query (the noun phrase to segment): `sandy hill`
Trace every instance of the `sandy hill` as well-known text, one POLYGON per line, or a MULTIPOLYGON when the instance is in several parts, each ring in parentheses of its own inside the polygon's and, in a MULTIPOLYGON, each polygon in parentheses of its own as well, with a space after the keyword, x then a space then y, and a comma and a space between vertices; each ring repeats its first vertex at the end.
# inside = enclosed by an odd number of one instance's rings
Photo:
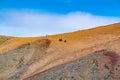
MULTIPOLYGON (((68 66, 71 62, 72 61, 76 61, 76 59, 82 59, 86 61, 86 59, 83 59, 84 57, 94 53, 97 51, 99 51, 104 50, 109 52, 106 53, 113 52, 111 55, 113 56, 114 52, 118 57, 120 56, 120 23, 115 23, 117 24, 106 25, 108 26, 102 26, 91 29, 73 32, 55 35, 51 35, 40 37, 7 37, 1 36, 0 39, 0 80, 22 80, 26 79, 39 80, 39 79, 32 79, 31 76, 35 77, 33 76, 39 74, 40 74, 40 75, 36 77, 41 77, 40 79, 41 80, 48 80, 41 78, 43 77, 40 73, 52 68, 55 67, 56 70, 51 71, 53 72, 57 70, 56 68, 60 65, 63 64, 68 64, 68 66)), ((120 60, 119 57, 116 61, 116 59, 112 58, 114 59, 110 59, 112 61, 111 63, 115 60, 115 63, 120 60)), ((60 78, 57 80, 68 80, 66 79, 64 79, 60 78)), ((62 70, 61 65, 59 69, 62 71, 62 70)), ((109 59, 105 59, 105 60, 109 62, 109 59)), ((87 80, 87 78, 83 79, 80 80, 87 80)), ((101 58, 98 63, 101 62, 101 58)), ((109 68, 112 65, 108 65, 109 68)), ((73 79, 68 79, 70 80, 75 80, 73 79)), ((90 58, 90 60, 92 59, 94 58, 90 58)), ((89 64, 90 64, 89 60, 88 63, 89 64)), ((62 73, 60 72, 61 74, 59 75, 62 75, 62 73)), ((48 74, 44 73, 42 74, 46 74, 46 75, 48 74)), ((91 79, 89 80, 93 80, 95 79, 91 79)), ((100 57, 104 57, 104 54, 103 56, 100 57)), ((111 79, 108 80, 112 80, 112 77, 111 79)), ((116 65, 114 64, 113 64, 114 66, 116 65)), ((80 79, 75 79, 78 80, 80 79)), ((103 80, 105 79, 100 79, 103 80)))

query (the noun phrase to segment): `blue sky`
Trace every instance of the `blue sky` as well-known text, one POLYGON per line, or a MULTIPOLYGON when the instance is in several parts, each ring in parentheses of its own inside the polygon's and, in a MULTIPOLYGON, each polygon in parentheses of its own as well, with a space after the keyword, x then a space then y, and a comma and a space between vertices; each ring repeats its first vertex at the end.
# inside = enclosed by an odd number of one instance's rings
POLYGON ((91 28, 97 26, 105 25, 115 23, 120 22, 120 0, 0 0, 0 35, 20 36, 39 36, 49 34, 54 34, 67 32, 85 29, 91 28))

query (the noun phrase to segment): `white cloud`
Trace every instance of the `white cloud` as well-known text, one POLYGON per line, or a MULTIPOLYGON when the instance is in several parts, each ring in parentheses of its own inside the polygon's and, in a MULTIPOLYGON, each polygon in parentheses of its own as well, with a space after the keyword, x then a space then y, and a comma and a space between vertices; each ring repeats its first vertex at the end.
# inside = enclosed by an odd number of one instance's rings
POLYGON ((19 36, 39 36, 49 34, 55 34, 67 32, 71 32, 72 31, 86 29, 98 26, 110 24, 118 22, 120 22, 120 17, 115 17, 97 16, 88 13, 80 12, 73 12, 66 14, 61 14, 45 13, 34 11, 26 10, 22 11, 12 10, 7 11, 7 10, 5 11, 1 11, 0 14, 0 34, 2 35, 19 36))

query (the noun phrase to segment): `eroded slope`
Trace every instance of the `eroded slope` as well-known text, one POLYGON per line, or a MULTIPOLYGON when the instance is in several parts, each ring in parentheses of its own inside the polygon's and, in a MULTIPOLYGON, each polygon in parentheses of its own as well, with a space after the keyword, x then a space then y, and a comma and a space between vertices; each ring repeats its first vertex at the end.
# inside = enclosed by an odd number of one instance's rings
POLYGON ((25 79, 26 80, 120 80, 120 57, 116 52, 112 51, 104 50, 100 50, 102 51, 97 51, 86 56, 78 59, 74 61, 70 62, 69 63, 58 66, 51 69, 35 75, 25 79))
POLYGON ((33 64, 38 58, 42 58, 41 57, 45 52, 45 51, 50 44, 50 41, 46 39, 42 40, 38 40, 34 42, 23 44, 25 45, 19 46, 19 47, 15 49, 10 51, 3 54, 0 54, 0 80, 17 80, 19 78, 20 74, 24 73, 24 72, 28 67, 29 66, 33 64))

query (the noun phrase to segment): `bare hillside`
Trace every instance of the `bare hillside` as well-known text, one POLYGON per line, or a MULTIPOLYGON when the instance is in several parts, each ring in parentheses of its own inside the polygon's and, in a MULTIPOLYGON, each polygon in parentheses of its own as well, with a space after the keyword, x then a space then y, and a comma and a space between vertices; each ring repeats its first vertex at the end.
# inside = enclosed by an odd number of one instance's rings
MULTIPOLYGON (((84 66, 81 61, 78 65, 77 59, 83 60, 85 65, 93 66, 91 64, 90 60, 91 62, 95 58, 99 64, 96 68, 102 70, 107 69, 103 66, 106 65, 111 69, 108 71, 111 71, 113 66, 115 67, 120 64, 119 62, 120 60, 119 55, 120 57, 120 23, 116 23, 118 24, 106 25, 108 26, 102 26, 91 29, 73 32, 61 34, 44 36, 42 37, 3 37, 5 36, 0 37, 0 80, 23 80, 25 79, 30 80, 28 79, 36 80, 48 80, 46 79, 50 77, 50 78, 57 77, 52 80, 54 80, 58 79, 59 80, 97 80, 95 79, 97 78, 93 79, 90 75, 90 79, 88 78, 77 78, 73 79, 71 78, 69 79, 68 77, 72 74, 68 68, 70 67, 67 67, 67 74, 66 72, 64 76, 63 77, 62 71, 64 72, 64 67, 68 65, 71 65, 71 63, 75 63, 71 69, 73 70, 76 68, 74 67, 76 64, 77 69, 80 70, 80 74, 83 74, 81 73, 81 69, 78 69, 80 64, 83 69, 84 66), (107 56, 107 57, 102 53, 106 53, 111 56, 114 57, 114 55, 117 56, 117 60, 115 59, 107 59, 111 57, 107 56), (105 50, 105 52, 100 52, 98 51, 103 51, 101 50, 105 50), (62 76, 58 78, 59 74, 62 76), (64 77, 68 79, 62 79, 64 77), (112 52, 114 53, 110 54, 108 54, 112 52), (49 73, 47 75, 46 71, 47 72, 49 73), (45 75, 43 77, 42 73, 43 74, 45 75), (110 65, 107 63, 111 63, 110 65), (58 74, 54 74, 54 73, 58 73, 58 74), (46 78, 44 79, 44 77, 48 77, 46 78), (115 61, 115 64, 113 64, 114 62, 115 61)), ((120 76, 118 75, 119 71, 119 69, 115 71, 113 70, 115 74, 114 75, 117 75, 117 78, 110 78, 106 79, 107 80, 118 80, 120 76)), ((100 75, 97 79, 98 80, 106 80, 103 78, 102 73, 102 72, 97 70, 96 75, 100 75), (98 78, 101 76, 102 79, 98 78)), ((96 67, 89 67, 85 68, 86 70, 87 71, 82 70, 84 71, 83 76, 90 74, 88 70, 96 67)), ((106 73, 105 75, 111 74, 112 75, 111 73, 106 73)), ((78 75, 78 71, 76 75, 74 76, 78 75)))

